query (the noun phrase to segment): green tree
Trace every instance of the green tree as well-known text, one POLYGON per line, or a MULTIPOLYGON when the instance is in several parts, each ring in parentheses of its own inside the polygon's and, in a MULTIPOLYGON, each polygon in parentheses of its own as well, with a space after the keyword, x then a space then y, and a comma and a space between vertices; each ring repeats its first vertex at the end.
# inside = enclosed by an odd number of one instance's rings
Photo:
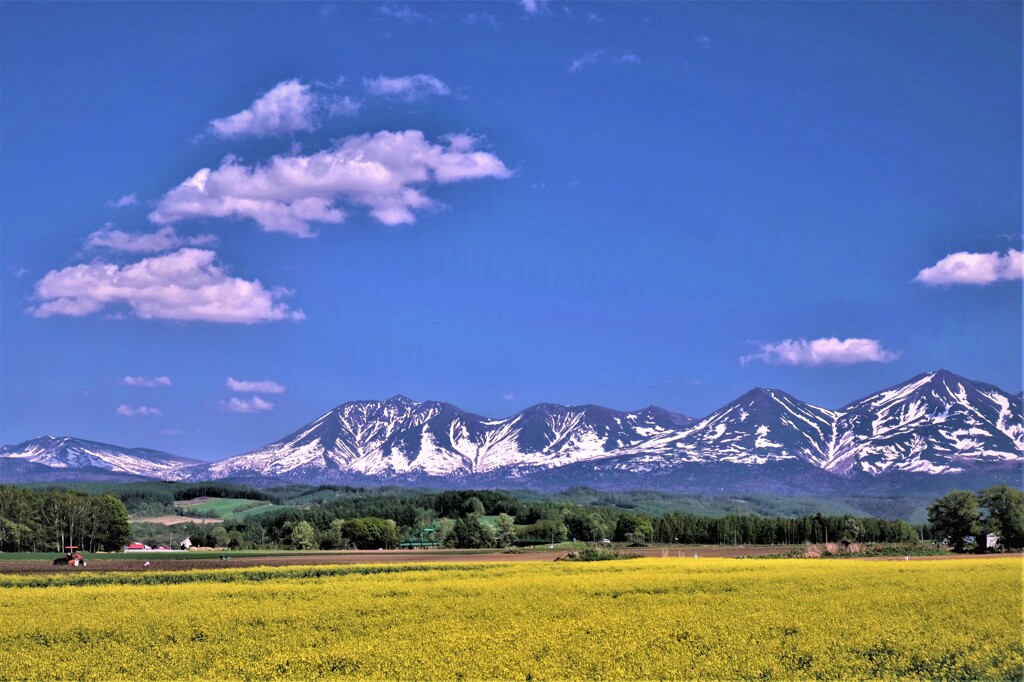
POLYGON ((840 540, 845 544, 853 543, 861 539, 864 534, 864 530, 860 521, 851 515, 845 515, 842 520, 842 524, 840 530, 840 540))
POLYGON ((928 520, 937 538, 948 538, 956 552, 964 552, 967 536, 976 535, 980 530, 981 515, 977 495, 968 491, 954 490, 946 495, 935 500, 928 508, 928 520))
POLYGON ((588 514, 581 510, 573 510, 565 515, 565 524, 568 530, 569 536, 581 541, 598 541, 605 537, 605 530, 601 518, 597 515, 592 513, 588 514))
POLYGON ((454 530, 455 523, 452 519, 446 518, 442 518, 437 520, 435 524, 437 541, 440 546, 445 547, 453 546, 452 534, 454 530))
POLYGON ((129 515, 125 506, 119 499, 110 494, 105 494, 93 501, 92 512, 96 534, 94 544, 104 551, 118 551, 131 541, 132 531, 129 515))
POLYGON ((614 535, 615 540, 621 542, 627 542, 638 545, 646 543, 653 535, 653 523, 650 517, 631 513, 624 513, 619 518, 616 524, 614 535))
POLYGON ((456 520, 452 533, 447 539, 450 546, 458 548, 479 548, 492 546, 494 539, 494 533, 487 527, 480 523, 476 516, 469 516, 456 520))
POLYGON ((345 536, 345 520, 341 519, 334 519, 331 523, 329 528, 321 537, 321 549, 345 549, 348 545, 349 541, 345 536))
POLYGON ((485 511, 485 508, 481 500, 478 497, 474 496, 466 500, 463 505, 463 509, 467 514, 478 515, 483 515, 485 511))
POLYGON ((497 519, 497 529, 495 535, 495 542, 497 546, 503 548, 511 546, 517 538, 515 527, 515 521, 513 517, 504 513, 500 513, 497 519))
POLYGON ((291 533, 291 543, 293 547, 302 550, 307 550, 316 549, 319 545, 316 529, 307 521, 301 521, 294 526, 291 533))
POLYGON ((992 531, 999 535, 999 543, 1004 549, 1017 548, 1024 548, 1024 493, 1004 484, 984 489, 979 492, 980 504, 989 512, 986 520, 992 531))
POLYGON ((399 542, 397 526, 393 520, 374 517, 365 517, 345 521, 341 528, 345 544, 351 543, 360 549, 394 548, 399 542))

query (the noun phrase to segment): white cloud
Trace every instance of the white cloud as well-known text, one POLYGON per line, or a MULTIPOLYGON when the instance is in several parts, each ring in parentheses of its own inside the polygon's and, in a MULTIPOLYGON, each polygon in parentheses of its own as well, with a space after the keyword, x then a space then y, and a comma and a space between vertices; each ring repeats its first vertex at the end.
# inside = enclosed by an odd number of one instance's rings
POLYGON ((432 75, 426 74, 416 74, 410 76, 388 77, 382 75, 372 79, 363 79, 364 86, 371 95, 379 96, 409 102, 419 101, 430 96, 446 96, 452 93, 450 89, 443 81, 432 75))
POLYGON ((636 54, 630 53, 624 53, 616 59, 616 64, 633 63, 637 64, 641 63, 641 59, 636 54))
POLYGON ((816 339, 809 341, 804 339, 788 340, 761 345, 758 352, 741 357, 740 362, 744 365, 756 360, 775 365, 813 366, 828 364, 848 365, 864 362, 890 362, 898 358, 898 354, 884 349, 878 340, 854 338, 842 340, 833 337, 816 339))
POLYGON ((448 136, 447 145, 430 144, 419 130, 384 132, 344 138, 334 148, 308 155, 275 156, 263 166, 246 167, 228 156, 216 170, 205 168, 167 193, 149 217, 155 223, 166 224, 195 217, 251 218, 267 232, 280 231, 303 237, 316 236, 309 228, 311 222, 342 224, 348 215, 337 203, 368 207, 372 216, 381 223, 391 225, 415 223, 414 211, 435 207, 435 203, 416 186, 432 182, 441 184, 488 177, 506 178, 512 175, 499 158, 489 153, 475 150, 477 139, 467 135, 448 136))
POLYGON ((134 376, 129 375, 124 377, 120 380, 123 385, 135 387, 144 387, 148 388, 166 386, 171 386, 172 383, 169 377, 165 376, 152 377, 134 376))
POLYGON ((431 18, 415 10, 409 4, 385 3, 378 7, 378 12, 383 16, 408 23, 422 22, 430 22, 431 18))
POLYGON ((210 126, 212 133, 223 138, 233 138, 247 136, 266 137, 296 131, 312 131, 318 127, 315 118, 316 109, 318 105, 317 96, 312 93, 309 85, 301 83, 297 78, 280 83, 256 100, 249 108, 231 116, 211 121, 210 126))
POLYGON ((237 392, 264 393, 276 394, 283 393, 286 389, 286 387, 276 382, 267 380, 257 381, 237 380, 230 376, 226 381, 226 386, 231 390, 237 392))
POLYGON ((512 393, 502 394, 502 399, 503 399, 507 401, 511 401, 516 399, 516 395, 512 393))
POLYGON ((526 13, 530 14, 536 14, 539 10, 539 5, 538 0, 520 0, 520 4, 523 8, 526 13))
POLYGON ((127 305, 138 318, 247 324, 285 319, 304 320, 303 312, 291 310, 278 300, 291 293, 280 288, 266 290, 258 280, 250 281, 229 276, 224 268, 215 263, 216 254, 211 251, 187 248, 168 254, 149 258, 123 266, 100 262, 74 266, 48 272, 35 286, 35 298, 39 303, 28 311, 36 317, 49 317, 55 315, 82 316, 97 312, 108 306, 127 305))
POLYGON ((136 205, 138 202, 135 192, 130 194, 123 196, 116 200, 108 200, 106 203, 107 206, 113 208, 121 208, 136 205))
POLYGON ((488 26, 492 28, 499 28, 499 24, 495 16, 487 12, 469 12, 463 16, 463 23, 470 25, 479 25, 488 26))
POLYGON ((958 252, 946 256, 933 266, 921 270, 915 278, 916 281, 932 286, 954 284, 986 285, 999 281, 1007 281, 1024 279, 1024 258, 1021 251, 1010 249, 1005 256, 997 252, 983 253, 958 252))
POLYGON ((222 401, 220 404, 222 409, 226 411, 238 413, 255 413, 273 410, 273 403, 264 400, 257 396, 253 396, 251 399, 247 400, 234 397, 227 401, 222 401))
POLYGON ((711 37, 706 35, 700 35, 694 39, 697 45, 701 48, 708 51, 711 47, 711 37))
POLYGON ((362 107, 362 103, 348 96, 338 97, 326 97, 321 97, 321 101, 326 109, 327 115, 331 117, 340 116, 356 116, 362 107))
POLYGON ((115 409, 116 413, 127 417, 144 416, 162 416, 160 409, 144 406, 133 407, 126 405, 121 405, 115 409))
POLYGON ((572 61, 568 68, 569 73, 577 73, 587 66, 596 63, 601 58, 604 53, 603 51, 594 51, 586 54, 579 58, 572 61))
POLYGON ((122 251, 134 253, 153 253, 172 250, 184 245, 195 246, 203 246, 213 244, 218 241, 215 235, 198 235, 193 237, 181 238, 172 227, 164 227, 154 233, 129 233, 107 227, 89 235, 85 244, 87 248, 106 248, 117 251, 122 251))

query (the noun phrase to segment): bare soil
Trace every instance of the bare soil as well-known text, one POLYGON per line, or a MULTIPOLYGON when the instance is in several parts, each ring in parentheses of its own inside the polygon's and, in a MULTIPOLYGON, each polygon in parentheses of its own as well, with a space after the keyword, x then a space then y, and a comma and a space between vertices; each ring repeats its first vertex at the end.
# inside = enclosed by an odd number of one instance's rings
MULTIPOLYGON (((471 553, 443 550, 397 550, 357 551, 353 550, 310 554, 280 555, 257 557, 234 557, 223 559, 215 552, 195 552, 195 558, 177 559, 163 558, 157 553, 140 552, 128 558, 90 560, 87 567, 54 566, 50 560, 0 561, 0 573, 44 573, 98 571, 140 571, 209 569, 239 567, 351 564, 492 562, 553 561, 568 554, 566 550, 530 551, 514 554, 506 554, 499 550, 489 552, 471 553)), ((734 547, 703 546, 678 548, 634 548, 623 551, 653 558, 720 558, 753 557, 783 554, 794 548, 787 546, 766 546, 734 547)), ((940 560, 964 560, 1009 557, 1024 557, 1024 553, 1009 554, 920 556, 909 558, 915 561, 940 560)), ((874 557, 865 559, 875 561, 903 561, 904 557, 874 557)))

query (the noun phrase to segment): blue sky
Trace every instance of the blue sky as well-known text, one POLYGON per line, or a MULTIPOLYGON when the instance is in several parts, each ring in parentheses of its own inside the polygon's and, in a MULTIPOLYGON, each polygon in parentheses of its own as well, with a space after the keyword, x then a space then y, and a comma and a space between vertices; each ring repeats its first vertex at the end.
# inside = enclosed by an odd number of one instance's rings
POLYGON ((1021 390, 1021 8, 1019 3, 210 3, 4 3, 0 7, 0 325, 0 442, 11 443, 42 435, 68 435, 210 459, 238 454, 275 440, 341 402, 402 394, 499 418, 540 401, 634 409, 651 404, 701 417, 755 386, 776 387, 815 404, 834 408, 924 371, 942 368, 1016 392, 1021 390))

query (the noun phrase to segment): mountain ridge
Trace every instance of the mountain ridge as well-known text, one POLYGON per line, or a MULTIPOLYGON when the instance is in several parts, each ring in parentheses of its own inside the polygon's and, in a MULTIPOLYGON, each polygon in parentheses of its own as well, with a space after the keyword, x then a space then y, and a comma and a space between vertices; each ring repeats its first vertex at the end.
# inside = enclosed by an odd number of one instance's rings
POLYGON ((254 478, 320 483, 358 479, 393 483, 498 481, 529 486, 551 480, 634 479, 639 486, 651 480, 699 484, 699 479, 746 480, 784 488, 786 475, 825 487, 833 479, 894 477, 895 473, 932 476, 967 475, 987 471, 1011 471, 1024 460, 1024 427, 1021 416, 1021 397, 984 382, 975 382, 944 370, 924 373, 833 410, 806 403, 780 389, 756 387, 701 419, 650 406, 630 413, 590 404, 571 406, 540 402, 500 420, 478 415, 441 401, 416 402, 400 394, 386 400, 359 400, 340 404, 286 436, 256 450, 212 462, 201 462, 145 449, 123 449, 83 440, 38 439, 0 449, 0 459, 13 458, 72 471, 82 465, 118 473, 179 480, 254 478))

